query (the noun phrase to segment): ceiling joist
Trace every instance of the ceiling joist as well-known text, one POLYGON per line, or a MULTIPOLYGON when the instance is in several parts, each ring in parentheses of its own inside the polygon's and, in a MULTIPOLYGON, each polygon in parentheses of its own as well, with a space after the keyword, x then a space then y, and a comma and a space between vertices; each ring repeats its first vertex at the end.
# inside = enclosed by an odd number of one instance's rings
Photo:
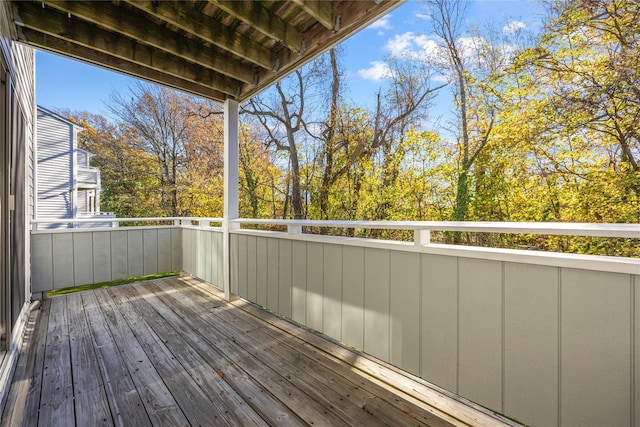
POLYGON ((227 51, 264 69, 271 70, 275 63, 274 56, 271 51, 253 40, 222 25, 213 19, 192 9, 180 8, 178 4, 168 1, 155 2, 151 1, 129 1, 130 5, 139 9, 162 20, 227 51))
POLYGON ((303 38, 296 28, 274 14, 270 13, 268 9, 264 8, 259 1, 240 1, 218 0, 208 0, 213 4, 225 12, 267 36, 280 42, 294 52, 302 53, 304 47, 303 38))
POLYGON ((19 2, 16 7, 16 23, 21 26, 72 42, 79 45, 126 60, 130 62, 199 84, 207 85, 218 91, 235 96, 243 83, 210 69, 196 66, 192 63, 175 56, 125 37, 121 34, 110 32, 88 24, 72 15, 62 14, 48 7, 43 8, 37 4, 29 2, 19 2))
POLYGON ((22 28, 23 35, 33 42, 43 46, 47 46, 46 50, 58 54, 133 76, 152 82, 164 85, 206 98, 213 99, 225 99, 227 95, 210 87, 172 76, 162 72, 149 68, 103 53, 27 28, 22 28))
POLYGON ((258 0, 190 0, 117 0, 105 1, 77 0, 2 0, 0 4, 13 18, 13 38, 30 45, 219 101, 231 98, 244 101, 288 73, 303 65, 352 34, 390 11, 405 0, 258 0))
POLYGON ((99 1, 90 4, 74 1, 47 0, 42 3, 47 7, 51 7, 74 16, 105 29, 119 32, 125 36, 166 52, 219 72, 235 79, 248 83, 253 83, 255 72, 252 68, 229 58, 226 52, 222 53, 211 46, 206 46, 180 34, 167 34, 163 27, 126 10, 113 8, 107 2, 99 1))
POLYGON ((314 0, 293 0, 294 3, 304 10, 304 11, 315 19, 326 28, 330 30, 335 29, 336 25, 335 19, 333 11, 334 2, 330 1, 314 0))

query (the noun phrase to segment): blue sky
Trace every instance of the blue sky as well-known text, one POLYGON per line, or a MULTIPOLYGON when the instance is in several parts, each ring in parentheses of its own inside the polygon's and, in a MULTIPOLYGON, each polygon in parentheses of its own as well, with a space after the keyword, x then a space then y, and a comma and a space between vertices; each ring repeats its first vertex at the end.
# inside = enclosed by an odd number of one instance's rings
MULTIPOLYGON (((344 64, 347 76, 348 97, 356 103, 367 105, 384 82, 384 59, 392 54, 401 52, 426 52, 433 40, 429 33, 430 26, 423 2, 411 0, 343 43, 345 51, 344 64)), ((38 104, 51 109, 83 110, 108 116, 106 103, 113 92, 125 92, 135 80, 127 76, 48 53, 39 51, 36 56, 36 99, 38 104)), ((467 13, 469 25, 481 28, 490 24, 499 31, 506 33, 523 29, 531 29, 539 26, 538 15, 531 1, 517 0, 470 0, 467 13)))

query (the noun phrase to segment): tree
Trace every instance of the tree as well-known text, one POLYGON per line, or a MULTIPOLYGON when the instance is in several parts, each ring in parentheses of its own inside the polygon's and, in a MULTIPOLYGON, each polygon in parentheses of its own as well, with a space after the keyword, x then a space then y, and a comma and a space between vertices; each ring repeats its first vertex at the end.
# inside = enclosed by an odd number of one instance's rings
POLYGON ((156 161, 159 183, 160 205, 165 216, 178 216, 194 214, 211 216, 221 214, 222 144, 222 121, 209 104, 202 100, 167 88, 148 84, 139 83, 131 87, 128 95, 114 94, 110 102, 109 109, 119 119, 121 128, 126 132, 128 141, 132 149, 146 153, 156 161), (209 111, 205 116, 201 111, 209 111))
POLYGON ((266 136, 266 145, 287 153, 291 174, 291 201, 295 220, 304 217, 302 198, 300 163, 296 141, 297 134, 304 129, 305 101, 305 92, 308 82, 301 70, 296 70, 289 78, 278 81, 275 85, 275 91, 270 98, 260 97, 254 97, 242 108, 242 112, 255 116, 262 126, 266 136))

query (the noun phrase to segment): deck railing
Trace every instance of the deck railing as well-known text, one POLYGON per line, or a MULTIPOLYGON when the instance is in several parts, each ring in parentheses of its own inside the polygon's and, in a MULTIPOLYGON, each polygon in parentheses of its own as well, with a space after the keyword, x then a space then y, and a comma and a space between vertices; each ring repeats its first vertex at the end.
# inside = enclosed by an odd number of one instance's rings
POLYGON ((223 259, 224 236, 221 218, 117 218, 119 223, 134 225, 108 229, 65 229, 32 232, 32 257, 34 289, 44 290, 68 280, 75 282, 167 269, 184 271, 221 287, 228 261, 231 292, 408 371, 450 391, 531 425, 633 425, 640 416, 640 364, 640 259, 440 244, 430 242, 431 231, 451 231, 586 236, 622 239, 640 239, 640 226, 627 224, 376 222, 240 219, 230 221, 229 261, 223 259), (320 228, 402 229, 414 231, 414 241, 392 241, 305 233, 320 228), (257 230, 255 226, 266 228, 279 227, 282 231, 257 230))

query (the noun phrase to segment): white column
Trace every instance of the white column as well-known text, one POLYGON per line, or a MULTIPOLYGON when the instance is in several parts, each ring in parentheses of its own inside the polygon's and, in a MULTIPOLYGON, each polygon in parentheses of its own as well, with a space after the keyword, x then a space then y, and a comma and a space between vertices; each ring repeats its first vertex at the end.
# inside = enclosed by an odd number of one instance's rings
POLYGON ((230 230, 232 226, 230 220, 238 218, 239 150, 239 116, 238 101, 227 99, 224 104, 224 208, 222 228, 223 228, 223 263, 224 281, 223 286, 225 299, 230 301, 231 297, 230 288, 231 284, 230 265, 231 267, 230 252, 230 230))

